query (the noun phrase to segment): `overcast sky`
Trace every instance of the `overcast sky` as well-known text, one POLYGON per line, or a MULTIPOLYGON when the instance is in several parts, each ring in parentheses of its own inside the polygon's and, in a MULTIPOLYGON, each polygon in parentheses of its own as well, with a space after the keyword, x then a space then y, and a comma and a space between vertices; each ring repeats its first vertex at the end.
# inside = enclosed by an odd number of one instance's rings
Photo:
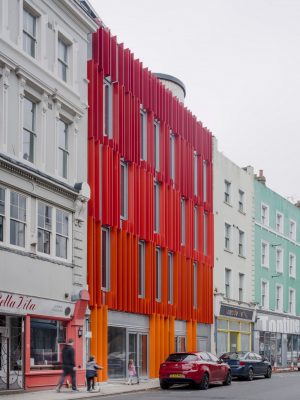
POLYGON ((300 200, 299 154, 300 132, 300 0, 106 0, 90 0, 102 20, 118 38, 118 42, 123 42, 153 72, 159 72, 174 75, 184 82, 187 92, 185 104, 218 139, 219 149, 240 166, 252 165, 256 171, 263 169, 269 187, 292 201, 300 200))

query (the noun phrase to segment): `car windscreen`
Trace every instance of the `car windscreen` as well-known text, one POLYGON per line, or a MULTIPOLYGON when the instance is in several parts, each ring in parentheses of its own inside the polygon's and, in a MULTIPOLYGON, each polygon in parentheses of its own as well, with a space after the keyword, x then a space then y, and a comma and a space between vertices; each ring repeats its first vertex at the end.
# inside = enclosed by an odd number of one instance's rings
POLYGON ((235 360, 244 359, 247 353, 248 352, 230 352, 232 353, 227 353, 223 354, 220 358, 223 360, 235 360))
POLYGON ((170 354, 168 358, 165 360, 168 362, 188 362, 195 361, 197 358, 197 356, 193 354, 187 353, 172 353, 174 354, 170 354))

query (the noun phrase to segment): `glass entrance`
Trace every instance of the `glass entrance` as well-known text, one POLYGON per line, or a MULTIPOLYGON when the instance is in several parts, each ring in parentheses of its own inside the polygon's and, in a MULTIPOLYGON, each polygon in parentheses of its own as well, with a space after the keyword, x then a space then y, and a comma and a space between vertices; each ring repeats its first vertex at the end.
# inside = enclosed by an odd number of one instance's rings
POLYGON ((230 332, 230 352, 237 352, 238 350, 238 334, 234 332, 230 332))
POLYGON ((128 332, 128 344, 127 361, 126 359, 127 366, 130 359, 132 359, 136 368, 137 373, 139 377, 148 377, 148 335, 143 333, 128 332))
POLYGON ((23 388, 23 367, 24 363, 23 350, 23 337, 22 333, 24 330, 24 321, 21 317, 0 316, 0 390, 21 389, 23 388))

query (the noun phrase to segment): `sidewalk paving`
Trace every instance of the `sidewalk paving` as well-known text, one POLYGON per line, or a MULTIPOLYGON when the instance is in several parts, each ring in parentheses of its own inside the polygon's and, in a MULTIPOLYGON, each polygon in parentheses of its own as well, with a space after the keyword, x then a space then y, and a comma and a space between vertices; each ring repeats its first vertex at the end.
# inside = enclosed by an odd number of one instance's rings
POLYGON ((97 392, 87 392, 85 388, 79 388, 79 392, 73 392, 69 389, 63 388, 60 393, 55 392, 55 388, 51 390, 36 391, 32 391, 12 392, 9 394, 3 394, 2 396, 0 391, 0 400, 69 400, 93 398, 101 396, 106 396, 110 395, 123 394, 148 390, 155 389, 159 387, 159 379, 150 379, 148 380, 143 380, 138 384, 131 385, 127 385, 123 382, 105 383, 100 384, 100 385, 96 387, 101 389, 97 392))

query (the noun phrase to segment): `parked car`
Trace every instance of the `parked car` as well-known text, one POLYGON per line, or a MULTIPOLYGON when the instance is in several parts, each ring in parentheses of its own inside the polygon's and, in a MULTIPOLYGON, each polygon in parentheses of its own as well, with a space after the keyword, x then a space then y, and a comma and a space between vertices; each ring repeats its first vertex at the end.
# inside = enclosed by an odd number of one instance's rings
POLYGON ((161 389, 167 389, 174 384, 182 384, 187 383, 195 387, 206 391, 211 383, 219 382, 225 385, 231 385, 231 370, 228 364, 223 362, 216 356, 208 352, 183 352, 181 353, 171 353, 165 362, 160 365, 159 376, 161 389))
POLYGON ((272 367, 270 362, 266 359, 262 357, 258 354, 251 352, 229 352, 222 355, 220 359, 227 363, 231 369, 232 377, 244 378, 252 382, 254 376, 265 376, 265 378, 271 378, 272 374, 272 367))

